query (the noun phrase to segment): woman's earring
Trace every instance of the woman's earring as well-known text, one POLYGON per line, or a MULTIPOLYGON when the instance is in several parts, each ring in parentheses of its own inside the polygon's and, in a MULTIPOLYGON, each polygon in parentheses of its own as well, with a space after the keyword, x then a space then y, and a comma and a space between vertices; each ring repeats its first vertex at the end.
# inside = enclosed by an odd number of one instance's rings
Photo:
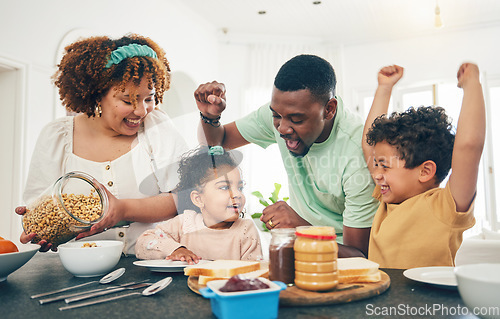
POLYGON ((95 109, 94 113, 95 117, 101 117, 102 113, 102 109, 100 105, 100 103, 97 103, 96 107, 95 105, 95 109))
POLYGON ((243 208, 243 209, 240 214, 239 216, 240 218, 244 218, 246 212, 246 208, 243 208))

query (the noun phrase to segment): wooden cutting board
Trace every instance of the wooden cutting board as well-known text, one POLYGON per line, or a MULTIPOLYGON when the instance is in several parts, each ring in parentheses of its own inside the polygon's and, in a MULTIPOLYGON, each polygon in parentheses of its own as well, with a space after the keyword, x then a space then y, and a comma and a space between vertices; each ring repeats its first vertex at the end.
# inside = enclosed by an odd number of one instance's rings
MULTIPOLYGON (((316 292, 303 290, 294 286, 288 287, 287 289, 280 292, 280 306, 309 306, 347 303, 353 301, 364 299, 382 294, 390 287, 390 277, 384 272, 379 270, 381 275, 381 279, 379 282, 369 283, 339 284, 338 287, 333 290, 322 292, 316 292)), ((198 277, 189 276, 187 281, 188 287, 194 292, 199 294, 199 289, 206 287, 205 285, 198 285, 198 277)))

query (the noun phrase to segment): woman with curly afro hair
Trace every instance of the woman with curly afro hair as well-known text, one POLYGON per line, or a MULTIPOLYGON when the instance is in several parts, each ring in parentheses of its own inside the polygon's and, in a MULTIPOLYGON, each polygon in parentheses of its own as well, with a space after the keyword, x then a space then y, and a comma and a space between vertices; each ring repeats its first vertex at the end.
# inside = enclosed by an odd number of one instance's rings
POLYGON ((453 266, 456 253, 462 242, 462 233, 474 225, 474 204, 479 166, 485 138, 485 109, 478 67, 471 63, 463 63, 457 73, 458 87, 463 88, 463 100, 456 131, 453 135, 451 122, 443 108, 434 106, 411 108, 404 112, 386 115, 393 86, 399 81, 403 74, 403 68, 395 65, 382 68, 378 74, 378 85, 372 106, 364 127, 363 150, 368 167, 377 186, 372 195, 380 201, 371 229, 368 258, 378 263, 383 268, 396 268, 401 269, 436 266, 453 266), (440 186, 452 169, 444 189, 440 186))
MULTIPOLYGON (((57 119, 45 126, 38 139, 32 158, 23 200, 28 204, 65 173, 72 171, 82 171, 91 175, 106 187, 109 200, 109 208, 104 219, 92 227, 90 231, 80 234, 77 239, 91 235, 90 239, 113 239, 124 241, 124 252, 133 254, 136 239, 144 230, 154 227, 151 223, 171 218, 177 213, 174 197, 170 192, 175 188, 177 182, 176 163, 179 156, 187 150, 187 146, 167 115, 156 106, 162 102, 164 93, 170 87, 170 68, 164 51, 151 39, 139 35, 131 34, 115 40, 105 36, 92 37, 77 41, 67 46, 63 57, 54 76, 54 82, 59 91, 61 101, 68 111, 77 114, 57 119)), ((57 248, 51 244, 41 240, 41 251, 57 248)), ((23 234, 20 241, 27 242, 33 239, 36 234, 23 234)), ((17 207, 16 213, 24 214, 25 207, 17 207)))

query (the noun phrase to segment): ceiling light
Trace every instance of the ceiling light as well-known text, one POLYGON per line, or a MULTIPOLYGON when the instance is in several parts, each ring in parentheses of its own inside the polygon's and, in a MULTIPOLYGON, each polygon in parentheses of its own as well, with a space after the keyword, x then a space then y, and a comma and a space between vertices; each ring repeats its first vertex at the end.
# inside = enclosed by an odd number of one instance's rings
POLYGON ((435 15, 435 20, 434 25, 436 28, 440 28, 443 27, 443 22, 440 13, 440 8, 436 0, 435 15))

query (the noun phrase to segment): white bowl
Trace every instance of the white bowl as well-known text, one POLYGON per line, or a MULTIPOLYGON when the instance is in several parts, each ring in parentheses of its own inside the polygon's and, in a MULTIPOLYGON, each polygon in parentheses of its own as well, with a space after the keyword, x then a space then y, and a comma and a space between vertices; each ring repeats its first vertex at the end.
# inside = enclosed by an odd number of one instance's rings
POLYGON ((500 318, 500 264, 467 264, 455 267, 455 274, 457 279, 458 289, 463 300, 471 313, 483 318, 500 318))
POLYGON ((96 240, 94 241, 77 241, 71 242, 58 246, 59 257, 65 269, 77 277, 91 277, 104 275, 110 271, 116 266, 120 259, 124 243, 120 241, 104 240, 96 240), (95 243, 98 247, 81 247, 86 243, 95 243))
POLYGON ((40 246, 35 244, 22 244, 19 242, 13 241, 19 249, 19 252, 16 252, 0 254, 0 282, 7 280, 7 276, 18 269, 31 259, 36 253, 39 250, 40 246))

